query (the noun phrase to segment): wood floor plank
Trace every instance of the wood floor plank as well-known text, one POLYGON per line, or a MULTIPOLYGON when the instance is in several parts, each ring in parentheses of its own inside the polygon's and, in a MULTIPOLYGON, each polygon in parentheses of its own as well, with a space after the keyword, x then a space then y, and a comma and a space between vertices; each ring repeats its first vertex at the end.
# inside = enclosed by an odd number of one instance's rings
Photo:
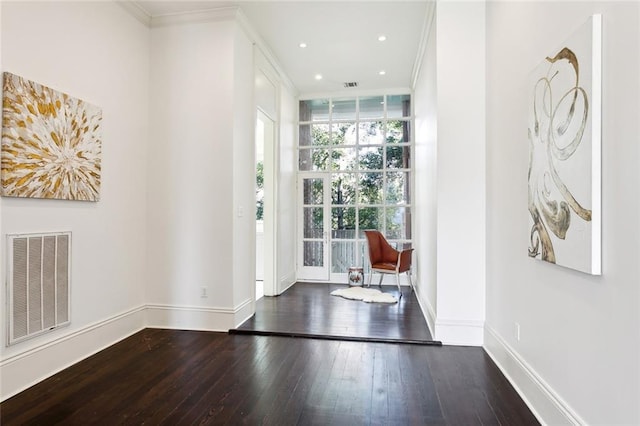
MULTIPOLYGON (((348 300, 329 294, 333 290, 347 287, 346 285, 322 283, 297 283, 278 297, 263 297, 256 302, 256 313, 238 328, 236 332, 249 332, 274 333, 301 336, 305 335, 368 339, 385 339, 402 341, 433 342, 432 338, 415 294, 409 289, 404 289, 404 295, 397 304, 366 303, 359 301, 348 300)), ((398 295, 396 286, 382 286, 382 291, 398 295)))
POLYGON ((0 425, 78 425, 105 424, 190 425, 194 424, 343 425, 538 425, 536 419, 482 348, 444 347, 320 340, 300 338, 231 335, 223 333, 146 329, 65 370, 0 404, 0 425))

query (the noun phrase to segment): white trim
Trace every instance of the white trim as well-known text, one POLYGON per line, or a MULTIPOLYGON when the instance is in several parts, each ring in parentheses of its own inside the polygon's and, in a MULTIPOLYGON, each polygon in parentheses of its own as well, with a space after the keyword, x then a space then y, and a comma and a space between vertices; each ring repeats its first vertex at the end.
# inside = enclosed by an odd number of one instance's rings
POLYGON ((248 318, 253 313, 247 313, 247 307, 250 312, 253 301, 250 297, 232 308, 195 306, 152 304, 146 305, 147 321, 147 327, 152 328, 159 328, 193 330, 225 332, 237 326, 238 322, 237 318, 248 318))
POLYGON ((240 26, 240 27, 254 44, 262 53, 267 61, 273 68, 277 75, 279 82, 285 86, 294 96, 294 97, 298 95, 298 91, 280 64, 276 57, 270 49, 267 44, 252 26, 240 7, 236 16, 236 20, 240 26))
POLYGON ((442 341, 444 345, 467 346, 482 346, 484 338, 484 321, 480 320, 464 320, 441 318, 436 317, 435 324, 435 330, 434 339, 442 341))
POLYGON ((239 8, 236 6, 229 6, 203 10, 176 13, 152 16, 151 18, 150 27, 154 28, 172 25, 177 25, 191 23, 214 22, 219 21, 236 20, 239 14, 239 8))
MULTIPOLYGON (((409 87, 395 87, 397 88, 363 90, 357 89, 347 89, 336 91, 312 92, 300 94, 298 98, 299 101, 308 100, 330 98, 334 98, 336 99, 345 97, 350 98, 388 95, 386 96, 401 95, 406 95, 408 94, 412 96, 412 104, 413 102, 413 90, 409 87)), ((411 117, 402 117, 405 118, 413 118, 411 117)))
POLYGON ((411 87, 415 89, 417 82, 423 63, 429 39, 429 35, 434 24, 436 15, 436 2, 435 1, 427 3, 427 9, 424 20, 420 39, 416 57, 414 63, 411 76, 411 87))
POLYGON ((144 319, 145 306, 141 305, 104 320, 99 321, 60 337, 3 359, 0 363, 0 377, 2 377, 2 385, 0 391, 0 401, 5 400, 31 386, 108 347, 145 328, 144 319))
POLYGON ((485 343, 483 347, 535 416, 543 424, 563 424, 582 425, 587 424, 531 366, 500 336, 498 332, 488 325, 485 325, 485 343))
POLYGON ((602 15, 598 14, 594 14, 592 18, 592 98, 591 102, 592 144, 592 209, 591 274, 596 275, 601 275, 601 186, 601 167, 602 101, 602 15))
POLYGON ((279 295, 283 293, 291 287, 296 283, 295 275, 295 271, 290 271, 290 273, 285 276, 281 278, 277 289, 279 295))
POLYGON ((422 312, 423 316, 426 320, 429 331, 433 339, 435 339, 435 327, 436 315, 432 305, 427 299, 422 300, 421 294, 420 287, 414 284, 414 290, 416 294, 416 298, 422 312))
POLYGON ((151 15, 137 2, 128 0, 124 0, 118 1, 115 2, 124 9, 132 16, 147 27, 151 27, 151 15))
POLYGON ((250 298, 241 303, 234 308, 234 328, 236 328, 247 320, 255 314, 254 301, 252 298, 250 298))

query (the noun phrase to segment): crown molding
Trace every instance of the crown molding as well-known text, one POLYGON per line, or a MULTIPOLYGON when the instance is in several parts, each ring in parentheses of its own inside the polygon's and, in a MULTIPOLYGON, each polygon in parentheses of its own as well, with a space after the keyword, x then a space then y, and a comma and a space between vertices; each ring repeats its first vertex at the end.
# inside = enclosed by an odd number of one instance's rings
POLYGON ((151 16, 139 3, 134 1, 120 0, 114 1, 140 22, 149 28, 151 25, 151 16))
POLYGON ((237 18, 239 10, 239 8, 234 6, 211 9, 170 14, 154 16, 151 17, 151 28, 188 23, 213 22, 218 21, 233 20, 237 18))
POLYGON ((423 63, 431 29, 434 24, 436 15, 436 1, 430 1, 427 5, 427 9, 423 25, 421 36, 415 61, 413 67, 411 77, 411 87, 415 89, 417 82, 423 63))
POLYGON ((261 51, 275 71, 280 82, 289 90, 292 95, 297 96, 299 92, 283 69, 278 59, 262 38, 253 27, 240 7, 236 6, 220 7, 218 8, 151 16, 137 1, 118 0, 115 2, 119 4, 133 16, 148 27, 153 28, 192 23, 212 22, 234 20, 245 33, 253 44, 261 51))
POLYGON ((240 7, 236 16, 236 21, 239 23, 240 27, 254 44, 255 47, 259 49, 276 72, 279 80, 290 92, 293 96, 298 96, 298 91, 282 68, 279 61, 276 56, 271 50, 266 43, 253 27, 240 7))

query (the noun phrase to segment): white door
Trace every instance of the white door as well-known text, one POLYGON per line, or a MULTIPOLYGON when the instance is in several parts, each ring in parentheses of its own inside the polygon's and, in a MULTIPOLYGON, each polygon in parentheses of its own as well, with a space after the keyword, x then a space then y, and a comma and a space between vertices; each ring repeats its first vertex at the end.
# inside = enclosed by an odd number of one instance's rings
POLYGON ((298 215, 298 278, 306 280, 328 281, 330 261, 329 256, 330 204, 330 184, 329 175, 317 173, 309 174, 300 175, 298 184, 299 204, 301 210, 298 215))

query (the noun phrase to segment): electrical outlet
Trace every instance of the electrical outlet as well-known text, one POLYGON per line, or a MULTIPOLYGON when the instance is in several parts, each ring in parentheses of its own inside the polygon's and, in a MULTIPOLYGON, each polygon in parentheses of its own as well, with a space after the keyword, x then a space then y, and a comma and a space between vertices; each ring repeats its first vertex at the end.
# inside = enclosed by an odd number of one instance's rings
POLYGON ((520 324, 516 322, 515 325, 515 335, 516 341, 520 341, 520 324))
POLYGON ((200 297, 203 298, 207 298, 208 296, 207 291, 207 287, 203 287, 205 286, 201 287, 200 297))

